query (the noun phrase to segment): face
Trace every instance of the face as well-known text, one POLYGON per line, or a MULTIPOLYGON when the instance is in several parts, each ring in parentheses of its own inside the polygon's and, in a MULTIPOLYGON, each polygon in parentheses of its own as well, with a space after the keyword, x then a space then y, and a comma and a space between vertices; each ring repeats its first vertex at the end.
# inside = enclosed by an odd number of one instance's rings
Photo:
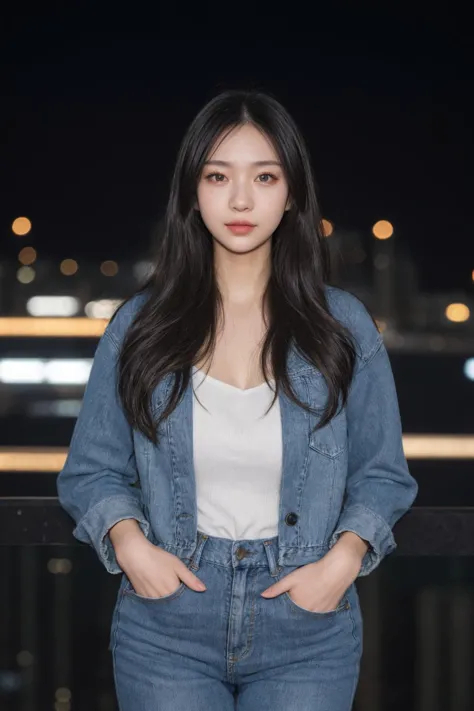
POLYGON ((242 253, 254 250, 269 240, 289 206, 289 195, 287 182, 277 154, 267 137, 252 125, 246 124, 233 129, 226 137, 209 155, 199 180, 197 194, 198 209, 207 228, 221 246, 233 252, 242 253), (239 223, 250 223, 250 225, 239 227, 239 223))

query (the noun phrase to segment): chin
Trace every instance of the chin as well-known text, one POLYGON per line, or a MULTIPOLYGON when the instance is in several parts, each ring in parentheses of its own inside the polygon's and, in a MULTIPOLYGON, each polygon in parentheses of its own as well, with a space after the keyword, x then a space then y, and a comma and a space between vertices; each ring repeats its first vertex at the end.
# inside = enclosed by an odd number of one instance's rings
POLYGON ((232 240, 225 240, 225 242, 220 242, 224 247, 230 251, 236 253, 243 253, 250 252, 256 250, 265 245, 266 240, 263 242, 259 240, 253 240, 250 238, 245 238, 239 237, 232 240))
POLYGON ((252 235, 242 235, 230 236, 226 233, 225 237, 214 237, 215 242, 222 246, 224 248, 234 252, 238 252, 254 250, 265 245, 271 238, 271 234, 269 238, 256 237, 252 235))

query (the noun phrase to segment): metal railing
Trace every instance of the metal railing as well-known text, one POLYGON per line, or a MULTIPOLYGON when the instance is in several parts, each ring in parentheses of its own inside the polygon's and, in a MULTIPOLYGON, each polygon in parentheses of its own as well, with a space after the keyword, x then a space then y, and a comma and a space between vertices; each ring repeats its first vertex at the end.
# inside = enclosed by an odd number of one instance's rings
MULTIPOLYGON (((393 555, 414 556, 474 556, 474 507, 461 506, 457 507, 445 507, 415 506, 395 525, 394 532, 398 547, 393 555)), ((75 523, 61 507, 57 497, 0 497, 0 545, 82 545, 71 535, 75 523)))

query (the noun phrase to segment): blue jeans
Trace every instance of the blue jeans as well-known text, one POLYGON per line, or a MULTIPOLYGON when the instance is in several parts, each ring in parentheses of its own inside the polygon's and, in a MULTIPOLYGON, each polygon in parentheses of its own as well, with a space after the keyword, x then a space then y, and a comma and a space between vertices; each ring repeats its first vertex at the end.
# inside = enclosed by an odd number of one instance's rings
POLYGON ((298 606, 286 593, 267 599, 260 597, 262 591, 300 566, 278 567, 277 560, 278 538, 236 541, 208 536, 198 531, 197 545, 192 557, 183 561, 208 586, 205 592, 194 592, 183 583, 171 594, 158 598, 141 597, 133 589, 129 580, 123 575, 113 616, 110 643, 112 654, 116 690, 120 711, 277 711, 351 711, 358 678, 362 643, 362 623, 358 596, 354 584, 348 589, 336 610, 326 613, 315 613, 298 606))

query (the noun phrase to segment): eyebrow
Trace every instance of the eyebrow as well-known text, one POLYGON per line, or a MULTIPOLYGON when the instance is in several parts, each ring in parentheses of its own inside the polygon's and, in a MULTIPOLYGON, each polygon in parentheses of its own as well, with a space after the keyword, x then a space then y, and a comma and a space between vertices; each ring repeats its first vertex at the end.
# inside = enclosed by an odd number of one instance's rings
MULTIPOLYGON (((282 167, 280 161, 270 160, 264 160, 262 161, 256 161, 251 164, 255 166, 260 166, 273 165, 282 167)), ((217 165, 225 167, 231 167, 232 163, 226 161, 218 160, 208 160, 210 161, 205 161, 205 165, 211 165, 209 164, 217 165)))

